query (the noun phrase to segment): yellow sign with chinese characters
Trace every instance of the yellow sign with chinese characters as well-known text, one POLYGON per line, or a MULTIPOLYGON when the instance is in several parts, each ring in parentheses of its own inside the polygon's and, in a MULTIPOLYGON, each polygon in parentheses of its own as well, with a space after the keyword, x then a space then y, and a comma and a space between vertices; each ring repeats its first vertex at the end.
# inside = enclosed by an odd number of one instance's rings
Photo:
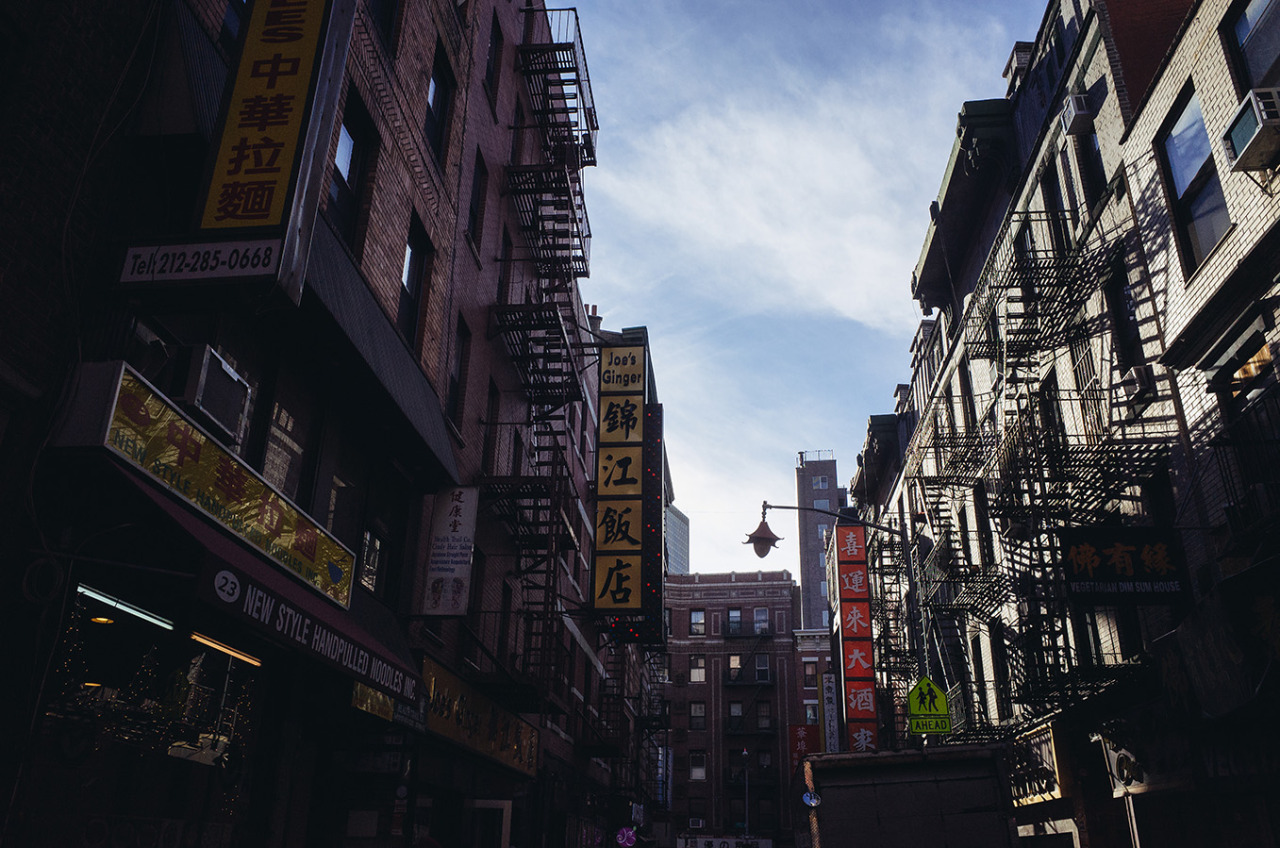
POLYGON ((642 594, 640 582, 642 575, 641 558, 639 554, 616 554, 609 552, 601 552, 596 555, 594 578, 594 604, 596 609, 606 611, 636 610, 641 608, 642 594))
POLYGON ((607 445, 598 451, 597 472, 597 492, 600 497, 641 496, 642 490, 643 450, 641 446, 607 445))
POLYGON ((630 444, 639 446, 643 444, 643 421, 644 399, 643 395, 602 395, 600 399, 600 416, 598 438, 601 445, 630 444))
POLYGON ((309 96, 325 20, 326 0, 259 0, 253 4, 241 56, 219 143, 201 224, 204 229, 275 227, 281 225, 289 202, 294 166, 306 127, 309 96))
POLYGON ((423 657, 423 679, 427 692, 426 730, 447 739, 472 751, 530 776, 537 775, 539 730, 518 716, 503 709, 484 694, 430 659, 423 657))
POLYGON ((596 537, 596 548, 600 551, 640 552, 641 544, 641 519, 643 503, 638 499, 600 501, 597 508, 596 537))
POLYGON ((345 607, 349 605, 355 559, 353 554, 224 447, 193 424, 141 379, 126 368, 122 373, 105 445, 120 457, 323 594, 345 607))

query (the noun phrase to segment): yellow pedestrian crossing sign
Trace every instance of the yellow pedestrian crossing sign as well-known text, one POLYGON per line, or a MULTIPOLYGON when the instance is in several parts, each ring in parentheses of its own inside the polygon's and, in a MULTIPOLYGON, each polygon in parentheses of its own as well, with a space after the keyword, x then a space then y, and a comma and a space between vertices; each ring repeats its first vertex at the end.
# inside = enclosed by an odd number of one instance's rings
POLYGON ((930 734, 947 734, 952 732, 951 721, 945 694, 925 675, 911 690, 908 697, 908 705, 909 733, 917 735, 930 734))

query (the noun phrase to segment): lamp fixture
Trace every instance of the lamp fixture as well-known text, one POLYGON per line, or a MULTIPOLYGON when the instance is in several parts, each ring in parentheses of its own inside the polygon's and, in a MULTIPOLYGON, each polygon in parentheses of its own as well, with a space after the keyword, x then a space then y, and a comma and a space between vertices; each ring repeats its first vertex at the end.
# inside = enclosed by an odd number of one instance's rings
POLYGON ((119 611, 127 613, 142 620, 170 631, 174 629, 172 621, 159 616, 141 608, 96 589, 80 583, 77 587, 78 593, 107 605, 119 611))
POLYGON ((239 659, 247 663, 256 667, 261 667, 261 660, 246 653, 242 652, 216 640, 197 632, 192 632, 190 638, 199 643, 215 649, 234 658, 239 659))
POLYGON ((751 544, 758 558, 764 558, 772 549, 777 547, 777 542, 781 540, 768 526, 765 516, 770 505, 765 502, 762 507, 762 516, 760 524, 752 533, 748 534, 745 544, 751 544))

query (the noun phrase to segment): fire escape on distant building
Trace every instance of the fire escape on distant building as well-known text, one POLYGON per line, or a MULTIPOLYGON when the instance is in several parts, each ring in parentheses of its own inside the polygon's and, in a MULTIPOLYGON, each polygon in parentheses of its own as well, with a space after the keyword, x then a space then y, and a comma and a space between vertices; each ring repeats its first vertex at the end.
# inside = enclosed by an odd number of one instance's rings
POLYGON ((734 755, 740 748, 745 751, 752 739, 769 742, 766 748, 773 748, 779 731, 776 676, 780 671, 771 665, 762 665, 756 661, 760 657, 770 658, 774 633, 768 621, 747 622, 739 619, 726 622, 724 636, 727 644, 736 641, 745 648, 732 654, 741 658, 739 668, 726 667, 724 698, 740 707, 740 714, 727 716, 724 724, 726 759, 731 763, 726 770, 724 786, 729 797, 747 802, 748 785, 758 797, 769 797, 776 792, 779 780, 778 764, 743 761, 739 766, 734 755), (762 711, 761 704, 768 706, 762 711))
MULTIPOLYGON (((568 658, 572 643, 565 626, 560 564, 581 546, 572 528, 580 512, 570 461, 573 449, 569 413, 573 404, 584 401, 584 377, 601 345, 584 321, 576 281, 589 275, 590 233, 581 169, 596 164, 597 117, 576 10, 525 8, 525 32, 517 51, 517 66, 530 99, 503 177, 503 191, 514 206, 522 237, 520 245, 504 245, 500 302, 492 310, 492 332, 501 336, 528 400, 528 420, 514 426, 518 448, 509 473, 492 467, 484 485, 485 504, 509 529, 517 544, 524 630, 523 671, 541 699, 540 710, 570 711, 569 723, 584 755, 622 761, 614 770, 615 792, 632 790, 658 772, 652 733, 666 725, 667 711, 662 699, 643 698, 641 703, 628 703, 628 691, 644 691, 627 646, 612 640, 604 648, 604 680, 593 701, 575 702, 566 689, 568 658), (511 280, 515 268, 532 268, 533 280, 511 280)), ((642 660, 652 666, 666 657, 653 653, 642 660)))
POLYGON ((978 421, 971 398, 937 394, 924 411, 906 461, 906 474, 932 535, 932 548, 919 559, 916 577, 932 653, 947 679, 955 738, 992 738, 1016 732, 1008 698, 1021 705, 1020 719, 1027 721, 1106 686, 1127 670, 1120 658, 1082 649, 1060 567, 1058 529, 1117 520, 1117 506, 1166 461, 1168 432, 1137 435, 1118 426, 1126 414, 1122 387, 1110 381, 1109 344, 1095 344, 1108 328, 1104 318, 1088 318, 1087 304, 1099 290, 1118 237, 1110 233, 1092 241, 1090 227, 1073 242, 1067 214, 1022 211, 1007 218, 975 288, 962 332, 968 362, 989 361, 998 376, 990 410, 978 421), (980 630, 990 627, 993 649, 1006 657, 1009 680, 975 680, 965 622, 980 630), (1075 386, 1060 388, 1051 368, 1055 356, 1072 356, 1075 386), (997 614, 1013 593, 1017 614, 1008 632, 997 614))

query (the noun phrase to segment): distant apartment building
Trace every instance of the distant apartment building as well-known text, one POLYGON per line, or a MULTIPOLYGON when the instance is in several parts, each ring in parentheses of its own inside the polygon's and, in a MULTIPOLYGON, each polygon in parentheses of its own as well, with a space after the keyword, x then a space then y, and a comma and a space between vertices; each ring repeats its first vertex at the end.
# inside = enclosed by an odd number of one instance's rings
MULTIPOLYGON (((803 627, 809 629, 830 627, 830 614, 827 599, 826 572, 826 549, 836 520, 833 516, 803 509, 796 511, 800 586, 802 598, 803 627)), ((796 469, 796 506, 834 512, 846 506, 846 489, 840 484, 834 451, 809 451, 799 453, 796 469)))
POLYGON ((791 773, 788 726, 805 723, 805 702, 813 688, 800 686, 804 673, 815 677, 820 671, 820 650, 813 650, 811 659, 798 658, 792 631, 799 619, 799 594, 789 571, 669 575, 665 595, 670 621, 669 635, 672 771, 671 827, 673 835, 721 840, 750 836, 771 839, 775 846, 792 845, 789 786, 791 773))

